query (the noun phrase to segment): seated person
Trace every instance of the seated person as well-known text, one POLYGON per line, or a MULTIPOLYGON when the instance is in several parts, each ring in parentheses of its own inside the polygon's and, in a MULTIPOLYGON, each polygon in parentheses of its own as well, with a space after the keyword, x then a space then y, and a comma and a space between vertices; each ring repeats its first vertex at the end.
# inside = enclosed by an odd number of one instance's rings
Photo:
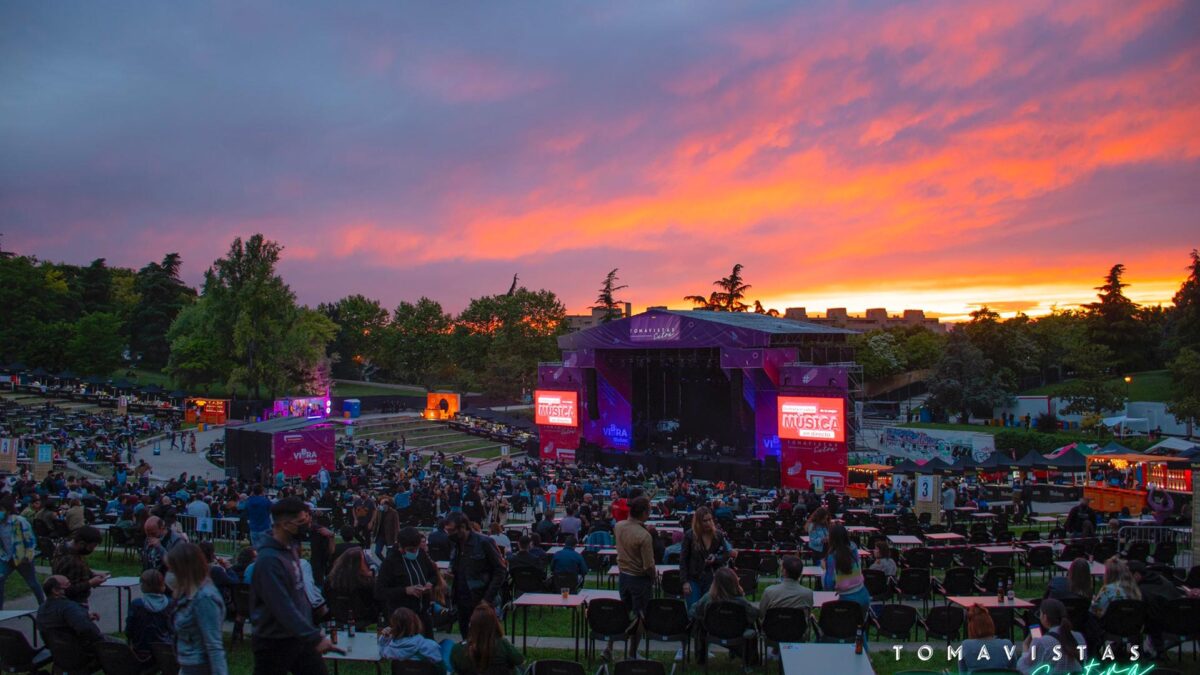
POLYGON ((578 579, 577 588, 581 587, 584 582, 589 571, 588 567, 581 554, 576 551, 577 541, 575 535, 567 535, 562 548, 552 557, 551 566, 551 572, 555 574, 564 573, 574 573, 578 579))
POLYGON ((90 650, 95 643, 103 640, 103 634, 93 620, 99 617, 94 614, 90 615, 83 605, 67 597, 66 593, 70 585, 69 579, 61 575, 52 575, 46 579, 43 585, 46 600, 37 611, 36 624, 43 635, 54 631, 66 636, 76 644, 90 650))
MULTIPOLYGON (((692 607, 690 611, 691 616, 698 625, 703 625, 705 615, 710 607, 719 602, 733 602, 743 607, 746 613, 747 622, 752 627, 759 617, 759 607, 747 600, 736 573, 729 567, 716 569, 711 587, 692 607)), ((747 629, 745 637, 750 637, 754 635, 753 627, 747 629)), ((752 646, 746 651, 747 655, 757 652, 756 648, 752 646)), ((702 656, 706 655, 707 650, 700 649, 696 652, 702 656)))
POLYGON ((503 628, 493 608, 484 601, 475 607, 471 615, 466 641, 453 646, 450 657, 453 673, 468 675, 481 675, 486 672, 490 675, 498 675, 502 673, 514 674, 524 660, 524 655, 504 637, 503 628))
POLYGON ((1061 575, 1051 578, 1047 586, 1044 597, 1061 600, 1070 599, 1090 600, 1093 595, 1093 585, 1089 561, 1084 558, 1077 558, 1070 564, 1066 575, 1061 575))
POLYGON ((1091 606, 1092 613, 1099 617, 1103 617, 1109 604, 1115 600, 1129 599, 1142 600, 1140 590, 1127 563, 1114 556, 1105 562, 1105 573, 1102 586, 1093 600, 1091 606))
POLYGON ((426 661, 442 665, 444 661, 442 649, 438 643, 422 635, 422 622, 416 613, 407 608, 402 607, 397 609, 391 614, 388 627, 384 628, 379 637, 379 649, 381 658, 395 660, 411 660, 426 661))
POLYGON ((546 568, 543 558, 536 556, 532 553, 532 537, 529 535, 522 535, 518 541, 518 550, 508 557, 509 569, 512 571, 521 568, 530 568, 538 571, 544 573, 546 568))
POLYGON ((126 619, 125 633, 134 652, 143 662, 153 658, 150 645, 154 643, 174 643, 175 639, 173 625, 174 603, 165 593, 166 588, 163 575, 155 568, 143 572, 140 578, 140 589, 143 596, 132 601, 126 619))
POLYGON ((967 610, 967 625, 968 639, 963 642, 958 667, 960 673, 979 671, 993 671, 1012 668, 1016 661, 1016 653, 1011 640, 996 637, 994 621, 987 610, 979 604, 974 604, 967 610))
POLYGON ((873 558, 874 560, 869 569, 883 572, 889 577, 895 577, 898 573, 898 565, 892 557, 889 544, 887 540, 881 537, 876 540, 873 558))
POLYGON ((760 613, 765 616, 768 611, 773 608, 801 608, 811 610, 814 604, 814 594, 812 590, 805 586, 801 582, 804 567, 803 560, 793 555, 787 555, 781 560, 782 575, 779 583, 768 587, 763 592, 759 604, 760 613))

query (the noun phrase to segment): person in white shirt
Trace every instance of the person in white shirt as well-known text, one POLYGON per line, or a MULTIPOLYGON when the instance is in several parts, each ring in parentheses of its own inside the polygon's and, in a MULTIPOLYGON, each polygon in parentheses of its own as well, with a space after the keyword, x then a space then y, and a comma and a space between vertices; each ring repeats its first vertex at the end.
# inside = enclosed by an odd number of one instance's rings
POLYGON ((202 500, 200 496, 196 494, 191 502, 187 503, 186 510, 187 515, 197 518, 211 518, 211 509, 208 503, 202 500))

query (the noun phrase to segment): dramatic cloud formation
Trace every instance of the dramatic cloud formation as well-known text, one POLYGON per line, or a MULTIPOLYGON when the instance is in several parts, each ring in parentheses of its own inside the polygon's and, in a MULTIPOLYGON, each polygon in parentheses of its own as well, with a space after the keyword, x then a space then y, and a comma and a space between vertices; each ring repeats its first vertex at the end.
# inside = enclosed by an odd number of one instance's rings
POLYGON ((766 306, 923 308, 956 317, 985 302, 1010 312, 1085 302, 1110 264, 1124 262, 1135 299, 1161 303, 1177 286, 1200 227, 1200 4, 1184 2, 945 2, 685 3, 206 3, 202 5, 8 2, 0 10, 0 211, 5 248, 82 263, 98 256, 134 267, 178 249, 192 282, 235 236, 261 231, 286 245, 284 275, 309 304, 359 291, 393 304, 425 294, 457 310, 472 296, 504 290, 514 271, 529 285, 555 289, 573 310, 584 310, 606 271, 617 266, 636 306, 682 303, 740 262, 766 306))

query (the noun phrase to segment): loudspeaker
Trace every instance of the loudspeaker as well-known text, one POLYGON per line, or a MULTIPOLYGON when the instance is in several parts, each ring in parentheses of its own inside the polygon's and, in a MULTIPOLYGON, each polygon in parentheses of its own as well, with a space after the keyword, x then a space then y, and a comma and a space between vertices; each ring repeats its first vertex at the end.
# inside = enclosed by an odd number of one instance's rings
POLYGON ((584 379, 588 405, 588 415, 590 420, 596 420, 600 419, 598 396, 597 374, 596 369, 592 368, 584 369, 585 376, 584 379))
POLYGON ((730 392, 731 410, 730 414, 733 422, 733 426, 735 430, 739 430, 743 427, 741 414, 743 393, 743 372, 740 368, 730 369, 730 392))

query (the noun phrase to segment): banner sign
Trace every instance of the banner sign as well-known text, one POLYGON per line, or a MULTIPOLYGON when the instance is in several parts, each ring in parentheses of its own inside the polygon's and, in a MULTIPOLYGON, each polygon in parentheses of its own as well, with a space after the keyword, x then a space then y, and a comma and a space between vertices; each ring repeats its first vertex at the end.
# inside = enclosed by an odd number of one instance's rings
POLYGON ((331 427, 324 426, 293 431, 276 433, 273 440, 274 444, 273 470, 276 474, 281 471, 288 477, 308 478, 314 475, 322 468, 332 471, 335 465, 335 449, 334 431, 331 427))
POLYGON ((578 394, 574 391, 540 391, 535 392, 535 423, 539 425, 552 426, 578 427, 578 394))
POLYGON ((845 400, 841 398, 821 398, 786 396, 779 396, 777 400, 780 439, 826 441, 840 443, 845 442, 845 400))
POLYGON ((539 426, 540 458, 544 461, 553 461, 574 462, 576 449, 580 446, 581 430, 577 427, 551 426, 539 426))
POLYGON ((847 482, 847 447, 845 443, 782 439, 781 444, 781 483, 784 488, 805 490, 819 482, 826 491, 840 491, 845 489, 847 482))
POLYGON ((677 315, 662 313, 645 313, 630 318, 629 338, 630 342, 667 342, 678 341, 681 336, 682 317, 677 315))

